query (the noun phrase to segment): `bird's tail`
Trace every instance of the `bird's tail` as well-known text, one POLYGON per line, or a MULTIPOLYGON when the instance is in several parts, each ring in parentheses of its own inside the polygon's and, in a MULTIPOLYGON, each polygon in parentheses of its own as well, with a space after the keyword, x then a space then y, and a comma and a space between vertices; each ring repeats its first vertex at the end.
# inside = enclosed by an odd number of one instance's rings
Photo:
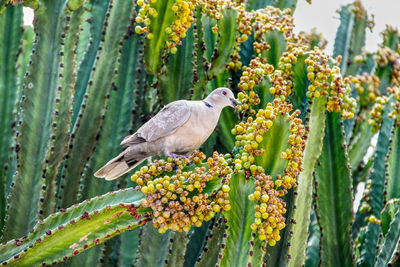
POLYGON ((104 178, 107 180, 113 180, 119 177, 128 172, 144 161, 147 158, 131 159, 128 160, 123 157, 124 156, 124 152, 119 155, 111 160, 101 168, 94 174, 95 176, 100 178, 104 178))

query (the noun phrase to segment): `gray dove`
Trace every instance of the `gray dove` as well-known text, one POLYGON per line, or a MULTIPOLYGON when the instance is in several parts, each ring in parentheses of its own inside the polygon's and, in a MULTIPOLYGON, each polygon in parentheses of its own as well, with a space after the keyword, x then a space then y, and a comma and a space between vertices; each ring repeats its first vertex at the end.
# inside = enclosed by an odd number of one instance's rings
POLYGON ((121 144, 128 146, 125 150, 116 157, 111 160, 94 174, 97 177, 101 177, 107 180, 113 180, 128 172, 149 157, 159 155, 164 155, 172 157, 186 156, 190 154, 204 143, 215 129, 222 109, 227 106, 235 107, 240 102, 236 100, 231 90, 227 88, 217 88, 203 100, 199 101, 180 100, 172 102, 167 105, 157 114, 140 128, 132 135, 125 137, 121 144))

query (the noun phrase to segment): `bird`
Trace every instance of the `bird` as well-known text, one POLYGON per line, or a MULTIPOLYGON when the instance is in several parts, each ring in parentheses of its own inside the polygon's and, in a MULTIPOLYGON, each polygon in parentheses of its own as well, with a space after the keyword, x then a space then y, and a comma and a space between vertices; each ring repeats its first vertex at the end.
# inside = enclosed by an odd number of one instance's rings
POLYGON ((107 180, 113 180, 132 170, 146 159, 153 156, 186 157, 192 153, 204 143, 216 128, 222 109, 228 106, 235 108, 240 102, 236 100, 233 93, 229 88, 222 87, 214 90, 203 100, 178 100, 170 103, 163 108, 152 118, 143 125, 133 134, 124 138, 120 145, 124 146, 128 146, 124 151, 101 167, 94 175, 107 180))

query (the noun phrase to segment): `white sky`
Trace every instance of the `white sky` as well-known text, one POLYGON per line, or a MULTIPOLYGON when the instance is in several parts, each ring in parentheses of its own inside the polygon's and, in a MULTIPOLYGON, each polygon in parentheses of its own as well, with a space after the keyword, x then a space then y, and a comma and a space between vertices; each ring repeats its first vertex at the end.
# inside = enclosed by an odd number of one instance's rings
MULTIPOLYGON (((329 54, 332 53, 335 34, 340 22, 339 19, 339 15, 335 12, 343 5, 353 2, 352 0, 312 0, 312 4, 310 5, 304 0, 298 0, 294 16, 296 28, 295 29, 296 32, 305 31, 309 31, 312 27, 317 27, 317 31, 323 34, 324 37, 328 40, 328 44, 326 48, 329 54)), ((378 43, 380 43, 381 39, 379 33, 385 29, 385 25, 388 24, 400 28, 400 0, 361 0, 368 13, 375 15, 375 26, 372 33, 367 29, 366 42, 366 49, 369 51, 375 51, 378 43)))
MULTIPOLYGON (((326 48, 329 54, 332 53, 335 34, 340 22, 339 19, 339 15, 335 12, 343 5, 353 2, 353 0, 312 0, 312 4, 310 5, 304 0, 297 0, 297 7, 294 16, 296 28, 295 29, 296 32, 312 30, 310 29, 316 26, 318 32, 323 33, 323 36, 328 40, 328 44, 326 48)), ((372 51, 376 50, 377 44, 381 42, 381 39, 379 33, 385 29, 385 25, 388 24, 400 28, 400 0, 361 0, 369 13, 375 14, 375 26, 372 33, 367 29, 366 44, 366 48, 368 51, 372 51)), ((32 10, 28 8, 24 8, 25 17, 24 18, 25 24, 32 24, 33 13, 32 10)))

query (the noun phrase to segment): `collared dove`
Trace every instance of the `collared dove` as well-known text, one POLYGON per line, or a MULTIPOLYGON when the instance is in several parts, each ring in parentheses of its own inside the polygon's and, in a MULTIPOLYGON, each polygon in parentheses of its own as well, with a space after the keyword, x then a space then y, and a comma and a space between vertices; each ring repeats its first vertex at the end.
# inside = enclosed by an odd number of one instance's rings
POLYGON ((147 122, 132 135, 125 137, 121 144, 128 146, 121 154, 111 160, 94 174, 97 177, 101 177, 107 180, 113 180, 128 172, 149 157, 159 155, 164 155, 173 157, 190 154, 204 143, 215 129, 222 109, 227 106, 235 107, 235 104, 240 103, 235 98, 231 90, 227 88, 217 88, 202 101, 198 101, 178 100, 170 103, 151 119, 147 122))

